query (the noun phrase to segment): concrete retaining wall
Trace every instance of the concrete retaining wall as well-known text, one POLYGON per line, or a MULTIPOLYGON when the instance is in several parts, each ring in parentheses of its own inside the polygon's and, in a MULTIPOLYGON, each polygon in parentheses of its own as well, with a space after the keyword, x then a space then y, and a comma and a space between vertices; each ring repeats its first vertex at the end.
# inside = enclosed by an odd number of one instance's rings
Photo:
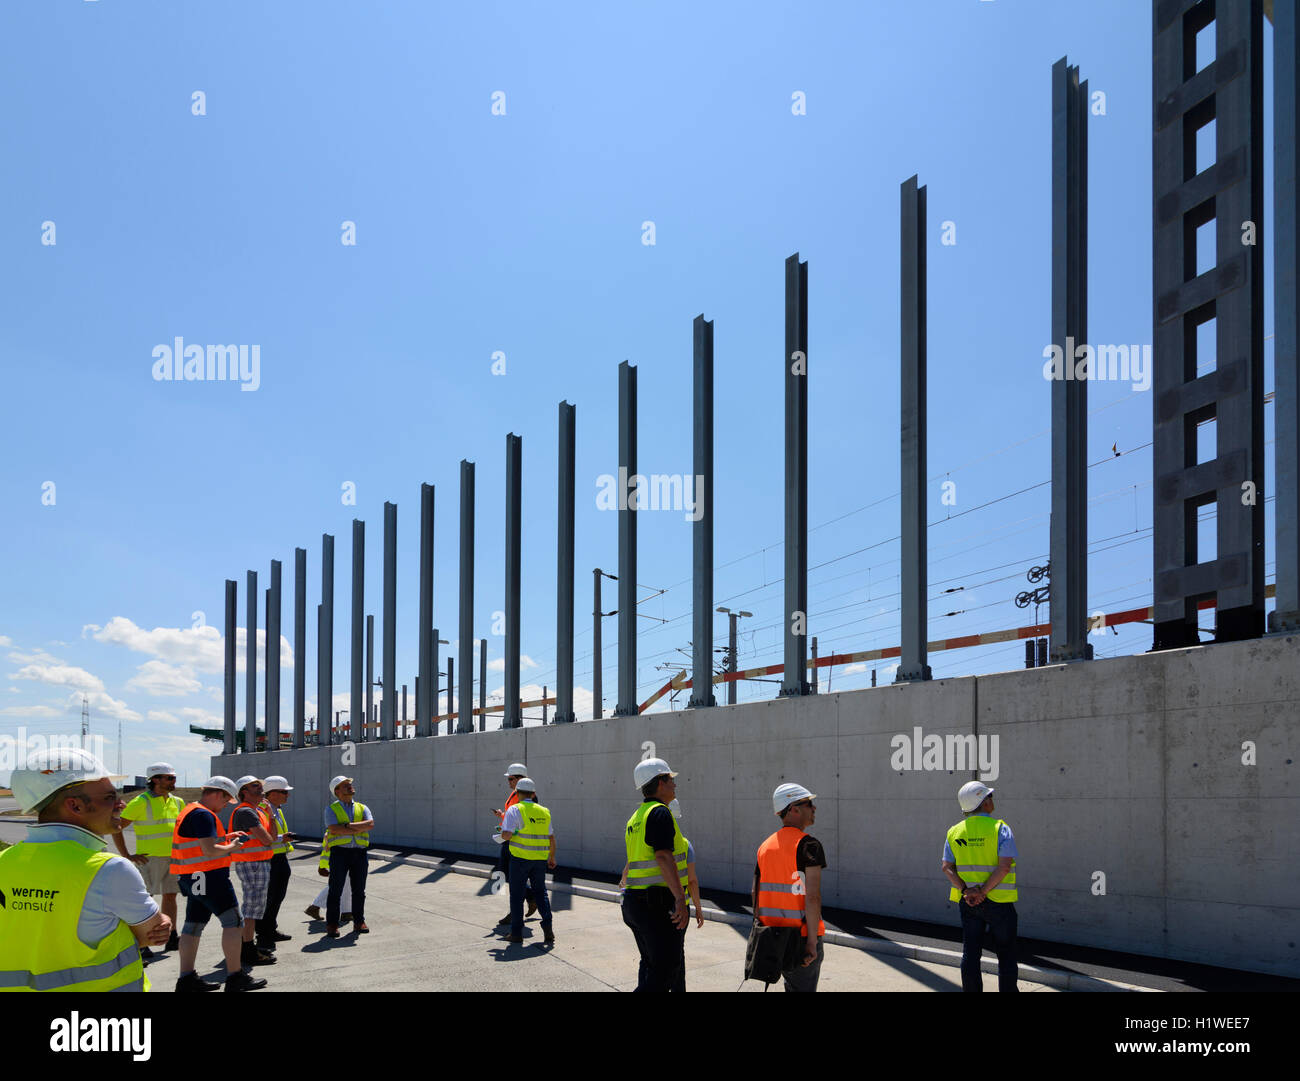
POLYGON ((757 844, 776 827, 769 794, 781 781, 798 780, 819 794, 815 833, 826 845, 831 863, 822 880, 828 905, 925 920, 956 921, 939 868, 944 832, 960 815, 954 795, 970 770, 895 770, 893 738, 920 727, 925 735, 998 737, 997 808, 1017 834, 1021 935, 1300 977, 1300 784, 1300 638, 1285 637, 984 676, 562 726, 356 745, 346 767, 339 746, 213 758, 213 771, 228 775, 281 773, 298 787, 286 809, 291 830, 318 834, 330 776, 347 772, 376 817, 376 841, 490 855, 498 850, 489 837, 506 790, 503 771, 512 760, 525 761, 554 817, 561 863, 617 873, 624 861, 622 826, 640 801, 630 776, 648 741, 677 771, 684 830, 696 845, 702 884, 748 892, 757 844), (1242 763, 1250 742, 1256 764, 1242 763))

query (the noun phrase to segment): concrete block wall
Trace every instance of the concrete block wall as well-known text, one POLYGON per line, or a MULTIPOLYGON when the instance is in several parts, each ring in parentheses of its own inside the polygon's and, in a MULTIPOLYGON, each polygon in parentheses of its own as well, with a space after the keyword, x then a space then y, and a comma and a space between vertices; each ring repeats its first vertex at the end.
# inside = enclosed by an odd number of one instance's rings
POLYGON ((555 819, 560 861, 570 867, 617 872, 624 862, 623 825, 640 800, 631 779, 635 763, 652 750, 677 769, 684 830, 696 846, 701 883, 748 893, 757 844, 776 827, 769 795, 782 781, 797 780, 819 794, 816 833, 831 859, 823 880, 827 904, 878 914, 956 922, 939 867, 944 831, 961 817, 954 795, 971 771, 893 769, 891 740, 902 734, 998 737, 997 809, 1017 834, 1021 935, 1300 977, 1300 783, 1300 637, 1286 637, 908 685, 547 727, 361 744, 351 749, 355 764, 343 766, 340 746, 213 758, 214 773, 282 773, 297 787, 286 810, 291 829, 317 836, 331 776, 350 774, 376 818, 376 842, 494 856, 492 808, 502 805, 507 764, 525 761, 555 819), (1243 764, 1244 744, 1253 744, 1255 765, 1243 764))

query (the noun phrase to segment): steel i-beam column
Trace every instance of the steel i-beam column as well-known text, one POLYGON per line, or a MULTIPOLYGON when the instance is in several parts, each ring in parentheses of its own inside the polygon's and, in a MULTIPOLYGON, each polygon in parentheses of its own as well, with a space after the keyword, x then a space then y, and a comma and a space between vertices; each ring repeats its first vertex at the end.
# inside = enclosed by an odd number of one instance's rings
MULTIPOLYGON (((475 465, 462 459, 460 471, 460 568, 459 635, 460 667, 459 704, 456 732, 472 732, 473 639, 472 635, 473 611, 475 465)), ((449 719, 449 733, 453 730, 449 719)))
POLYGON ((324 746, 333 743, 333 636, 334 614, 334 535, 324 534, 322 538, 322 596, 318 632, 318 724, 324 746))
MULTIPOLYGON (((429 687, 425 693, 430 706, 430 735, 437 735, 437 725, 433 718, 437 716, 439 696, 439 683, 441 678, 439 640, 440 634, 437 628, 431 628, 430 659, 432 675, 429 687)), ((449 707, 448 713, 452 712, 449 707)))
MULTIPOLYGON (((407 706, 407 697, 408 684, 402 684, 401 713, 401 722, 405 728, 408 719, 407 706)), ((405 737, 405 732, 402 733, 405 737)))
POLYGON ((784 667, 780 696, 799 696, 808 694, 807 671, 807 464, 808 369, 807 358, 807 262, 800 262, 796 252, 785 261, 785 345, 783 359, 785 395, 784 630, 784 667))
POLYGON ((575 518, 575 407, 563 400, 558 409, 557 556, 557 693, 556 724, 576 721, 573 706, 574 658, 575 518))
POLYGON ((453 715, 456 711, 454 703, 454 687, 455 681, 454 677, 455 671, 454 657, 449 656, 447 673, 448 677, 447 702, 448 715, 447 720, 447 734, 453 734, 453 715))
POLYGON ((294 638, 293 732, 292 743, 295 748, 305 746, 305 696, 306 644, 306 549, 295 547, 294 638))
POLYGON ((927 604, 928 562, 926 507, 927 455, 927 291, 926 228, 927 190, 914 175, 901 184, 900 274, 901 292, 900 323, 900 371, 901 401, 900 426, 901 500, 901 652, 895 683, 930 680, 927 646, 928 612, 927 604))
POLYGON ((479 712, 477 729, 481 732, 485 731, 486 719, 486 688, 487 666, 487 639, 479 639, 479 712))
POLYGON ((282 565, 279 560, 271 560, 271 581, 267 596, 266 671, 265 707, 268 750, 278 750, 280 745, 280 677, 281 673, 280 656, 282 565))
POLYGON ((1153 102, 1154 489, 1153 543, 1155 650, 1197 645, 1199 601, 1215 599, 1215 641, 1257 638, 1264 630, 1263 265, 1263 20, 1260 0, 1213 4, 1191 0, 1161 0, 1153 4, 1154 49, 1153 102), (1201 558, 1198 541, 1200 508, 1212 505, 1217 543, 1212 557, 1201 558), (1197 33, 1213 25, 1216 58, 1197 70, 1197 33), (1214 163, 1197 161, 1198 131, 1213 120, 1215 139, 1214 163), (1198 452, 1198 425, 1214 419, 1217 448, 1203 460, 1198 452), (1198 357, 1198 337, 1208 338, 1212 327, 1216 345, 1215 360, 1198 357))
POLYGON ((257 629, 258 625, 257 604, 258 600, 257 573, 250 569, 247 573, 246 598, 246 688, 245 733, 244 752, 249 753, 256 751, 257 629))
POLYGON ((1052 663, 1091 659, 1092 647, 1087 641, 1087 379, 1074 379, 1078 351, 1087 346, 1087 145, 1088 83, 1079 79, 1079 69, 1063 57, 1052 68, 1052 206, 1051 339, 1054 354, 1059 351, 1061 365, 1051 383, 1052 472, 1050 530, 1051 589, 1049 603, 1052 663))
POLYGON ((397 505, 386 501, 384 507, 383 634, 383 695, 381 705, 380 739, 387 740, 395 739, 396 692, 396 640, 397 540, 397 505))
MULTIPOLYGON (((365 715, 364 719, 366 726, 372 722, 374 709, 373 691, 374 687, 374 615, 366 615, 366 662, 365 685, 365 715)), ((374 738, 373 733, 363 726, 359 739, 374 738)))
POLYGON ((1292 633, 1300 629, 1300 364, 1297 347, 1300 339, 1298 288, 1300 281, 1300 218, 1297 211, 1296 144, 1300 134, 1300 81, 1296 78, 1300 62, 1300 38, 1297 34, 1296 4, 1275 3, 1273 8, 1274 58, 1274 161, 1275 285, 1274 308, 1275 340, 1275 451, 1276 609, 1269 615, 1271 631, 1292 633))
POLYGON ((368 717, 368 706, 363 717, 363 698, 368 689, 363 669, 363 637, 365 632, 364 583, 365 522, 355 518, 352 523, 352 582, 350 678, 350 728, 352 742, 361 742, 365 737, 363 723, 368 717))
POLYGON ((713 520, 714 406, 713 322, 705 320, 702 314, 695 318, 693 325, 693 365, 694 399, 693 440, 694 476, 692 484, 695 516, 692 533, 693 559, 693 684, 689 707, 709 707, 717 704, 712 689, 713 565, 714 524, 713 520))
MULTIPOLYGON (((520 700, 520 583, 522 479, 522 439, 512 433, 506 436, 505 634, 505 707, 502 727, 509 728, 522 727, 520 700)), ((466 654, 472 664, 472 642, 469 642, 470 651, 466 654)), ((461 730, 472 730, 472 723, 461 730)))
POLYGON ((418 677, 416 699, 416 735, 427 736, 432 734, 432 716, 436 712, 435 705, 436 694, 431 694, 429 689, 436 686, 436 668, 432 659, 436 646, 429 638, 432 620, 435 505, 435 486, 427 484, 421 484, 421 527, 420 532, 418 677))
POLYGON ((602 641, 601 583, 602 573, 599 568, 594 569, 593 606, 593 719, 601 719, 603 714, 602 659, 603 646, 602 641))
POLYGON ((619 432, 618 436, 620 504, 618 512, 618 698, 614 716, 636 716, 639 712, 636 698, 637 682, 636 622, 637 529, 636 513, 639 508, 640 485, 635 481, 637 470, 637 369, 626 360, 619 365, 619 432))
POLYGON ((237 580, 225 580, 224 692, 223 697, 224 715, 223 742, 223 755, 233 755, 236 750, 236 692, 237 580))
POLYGON ((329 742, 321 722, 320 696, 323 678, 322 669, 323 662, 321 657, 324 632, 324 623, 323 604, 317 604, 317 630, 318 658, 317 699, 318 703, 316 720, 317 738, 317 745, 324 745, 329 742))

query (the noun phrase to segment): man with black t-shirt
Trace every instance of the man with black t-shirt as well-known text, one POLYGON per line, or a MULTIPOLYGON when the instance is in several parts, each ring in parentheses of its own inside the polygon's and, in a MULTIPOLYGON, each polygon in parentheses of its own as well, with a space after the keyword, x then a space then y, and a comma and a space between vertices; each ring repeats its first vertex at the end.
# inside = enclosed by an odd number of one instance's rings
POLYGON ((625 839, 627 858, 627 886, 622 907, 623 920, 632 931, 641 954, 637 991, 671 991, 684 962, 683 943, 689 915, 686 899, 688 844, 668 806, 676 794, 675 775, 663 759, 653 758, 638 763, 634 771, 634 783, 640 788, 644 801, 626 824, 625 839))
POLYGON ((799 784, 787 783, 777 787, 773 795, 773 808, 783 826, 763 842, 758 851, 752 896, 755 916, 765 926, 799 928, 802 940, 798 963, 783 972, 786 991, 816 992, 823 955, 824 924, 821 918, 821 871, 827 864, 823 845, 804 831, 815 822, 815 795, 799 784), (809 934, 808 927, 816 927, 815 934, 809 934))

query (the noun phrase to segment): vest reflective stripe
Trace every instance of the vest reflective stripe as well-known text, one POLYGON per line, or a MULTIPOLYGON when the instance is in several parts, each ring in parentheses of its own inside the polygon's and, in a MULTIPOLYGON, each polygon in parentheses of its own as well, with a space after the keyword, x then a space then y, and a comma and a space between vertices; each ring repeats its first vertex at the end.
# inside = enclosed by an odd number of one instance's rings
MULTIPOLYGON (((642 804, 628 821, 625 834, 625 842, 628 866, 627 889, 644 889, 654 886, 668 887, 652 848, 645 842, 645 821, 654 809, 666 806, 658 801, 647 801, 642 804)), ((674 817, 668 812, 674 828, 673 851, 680 883, 685 894, 688 887, 687 864, 687 842, 674 817)))
MULTIPOLYGON (((335 835, 331 836, 331 847, 353 847, 366 848, 369 844, 369 832, 335 835)), ((348 819, 341 802, 336 800, 330 806, 340 824, 348 824, 348 819)), ((353 805, 353 813, 352 822, 360 822, 365 820, 366 808, 357 800, 353 805)))
MULTIPOLYGON (((805 876, 798 871, 797 855, 798 845, 806 835, 804 831, 792 826, 784 826, 766 839, 758 848, 757 857, 759 876, 756 916, 764 926, 799 927, 803 937, 807 937, 805 876)), ((824 921, 819 920, 817 936, 825 935, 824 921)))
MULTIPOLYGON (((268 861, 273 854, 270 846, 258 839, 250 833, 242 846, 231 853, 231 859, 233 863, 268 861)), ((254 811, 258 818, 260 824, 269 834, 272 830, 269 818, 260 808, 244 802, 237 805, 236 810, 244 808, 254 811)), ((231 820, 233 825, 233 812, 231 820)))
POLYGON ((282 836, 288 832, 286 823, 281 807, 273 807, 273 814, 277 824, 280 835, 272 849, 273 854, 287 854, 293 850, 293 844, 282 836))
MULTIPOLYGON (((179 832, 184 819, 197 808, 207 810, 198 803, 192 803, 185 806, 177 820, 173 833, 171 857, 169 874, 187 874, 229 867, 232 858, 229 854, 210 858, 204 855, 198 838, 182 837, 179 832)), ((219 818, 213 814, 216 825, 218 843, 224 843, 226 836, 226 831, 219 818)))
POLYGON ((135 796, 124 809, 123 818, 131 823, 135 833, 137 854, 168 857, 171 850, 171 838, 176 820, 185 803, 180 797, 172 795, 152 796, 146 791, 135 796), (129 818, 126 813, 138 805, 145 812, 142 818, 129 818))
POLYGON ((548 809, 532 801, 520 800, 518 806, 524 824, 522 829, 512 832, 508 845, 512 857, 535 861, 548 859, 550 850, 550 813, 548 809))
POLYGON ((46 843, 21 842, 0 854, 0 893, 9 899, 0 912, 0 991, 78 991, 149 990, 135 934, 122 921, 95 947, 88 947, 77 938, 77 926, 87 893, 96 874, 113 856, 106 852, 92 852, 75 839, 46 843), (21 908, 21 890, 36 885, 54 895, 30 909, 21 908))
MULTIPOLYGON (((1000 864, 987 862, 990 857, 997 858, 999 834, 1004 820, 973 814, 951 827, 947 834, 948 845, 953 854, 957 873, 967 886, 977 886, 987 881, 1000 864)), ((989 892, 988 899, 1000 903, 1015 902, 1018 898, 1014 860, 1012 868, 1000 883, 989 892)), ((954 887, 949 890, 949 901, 959 902, 962 894, 954 887)))

